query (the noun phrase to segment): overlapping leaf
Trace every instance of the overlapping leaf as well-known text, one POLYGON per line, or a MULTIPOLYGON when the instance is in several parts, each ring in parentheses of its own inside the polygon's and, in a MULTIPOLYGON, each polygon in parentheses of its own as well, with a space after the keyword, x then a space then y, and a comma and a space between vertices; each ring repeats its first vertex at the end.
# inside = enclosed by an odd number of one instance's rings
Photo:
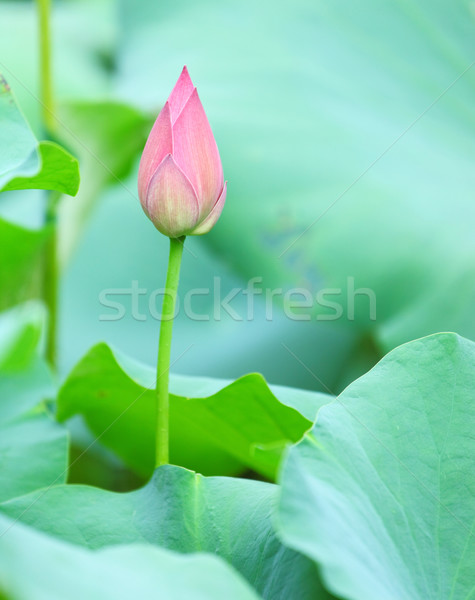
MULTIPOLYGON (((232 383, 202 378, 171 376, 170 418, 171 462, 208 474, 235 471, 244 465, 270 477, 274 476, 282 452, 287 444, 297 441, 310 426, 319 407, 332 398, 323 394, 274 388, 274 394, 260 375, 251 374, 232 383)), ((76 414, 82 414, 95 436, 99 437, 101 442, 113 450, 129 465, 144 475, 150 474, 154 466, 155 416, 154 370, 115 353, 104 343, 92 349, 73 370, 61 388, 58 398, 58 418, 63 421, 76 414)))
POLYGON ((149 600, 160 598, 186 598, 192 600, 220 600, 225 597, 231 600, 259 600, 257 596, 250 587, 236 572, 215 556, 204 554, 185 556, 147 545, 131 545, 97 551, 89 551, 52 539, 25 526, 1 517, 0 522, 0 593, 3 600, 42 600, 46 598, 50 600, 82 600, 86 598, 93 600, 128 600, 133 597, 149 600))
POLYGON ((84 486, 65 485, 34 493, 0 506, 0 510, 8 515, 68 541, 94 549, 120 543, 151 543, 184 553, 207 552, 217 554, 240 572, 263 598, 270 600, 325 600, 330 598, 322 588, 314 565, 301 555, 284 547, 277 538, 271 525, 278 488, 274 485, 255 481, 221 477, 205 477, 177 467, 166 466, 157 469, 151 481, 142 489, 124 494, 118 494, 84 486))
MULTIPOLYGON (((53 190, 73 196, 77 193, 79 186, 79 176, 78 163, 76 159, 57 144, 45 141, 38 144, 37 151, 39 155, 39 163, 37 166, 37 172, 32 174, 18 175, 10 180, 0 191, 7 191, 29 189, 38 189, 53 190)), ((27 167, 21 167, 20 173, 28 173, 27 167)), ((35 155, 34 160, 28 162, 35 162, 37 158, 35 155)))
POLYGON ((320 411, 314 428, 301 443, 290 450, 282 475, 282 494, 279 513, 279 527, 285 542, 314 559, 320 566, 324 581, 333 592, 349 600, 424 600, 473 598, 475 551, 475 479, 473 475, 475 448, 473 429, 475 417, 475 344, 454 334, 439 334, 401 346, 389 354, 370 372, 348 387, 338 399, 320 411))
POLYGON ((79 186, 79 170, 77 160, 58 145, 51 142, 38 142, 15 102, 9 86, 0 74, 0 127, 2 134, 0 141, 0 191, 27 189, 45 189, 75 195, 79 186))

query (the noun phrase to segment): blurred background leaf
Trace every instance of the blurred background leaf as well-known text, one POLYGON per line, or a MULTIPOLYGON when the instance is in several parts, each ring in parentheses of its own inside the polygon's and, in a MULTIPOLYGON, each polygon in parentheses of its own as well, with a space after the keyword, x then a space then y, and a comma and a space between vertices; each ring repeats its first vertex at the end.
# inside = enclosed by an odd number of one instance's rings
POLYGON ((35 300, 15 307, 0 314, 0 369, 9 372, 18 372, 29 367, 39 348, 46 317, 43 305, 35 300))
MULTIPOLYGON (((375 363, 385 351, 404 341, 433 331, 452 329, 475 338, 475 322, 470 311, 475 299, 473 254, 475 124, 471 108, 475 79, 471 64, 475 56, 474 13, 470 0, 381 3, 371 0, 357 7, 346 0, 281 2, 186 2, 57 0, 54 9, 55 88, 59 97, 67 102, 62 123, 102 160, 102 167, 84 147, 81 158, 86 175, 77 205, 63 200, 63 262, 70 256, 87 215, 92 218, 66 268, 62 291, 61 371, 65 373, 91 345, 102 339, 150 364, 155 363, 157 322, 137 322, 129 314, 118 322, 104 322, 98 296, 103 289, 129 289, 133 281, 150 292, 163 284, 167 247, 144 217, 136 199, 136 166, 145 128, 163 104, 183 64, 188 64, 219 143, 230 195, 220 222, 208 237, 186 243, 198 259, 186 254, 181 289, 212 287, 214 274, 222 278, 223 297, 236 286, 247 286, 247 277, 263 277, 263 287, 305 286, 314 293, 323 288, 336 289, 345 314, 335 322, 318 321, 314 310, 311 323, 290 321, 279 309, 270 323, 265 321, 264 303, 258 300, 253 322, 237 322, 225 315, 221 322, 192 322, 179 314, 173 352, 176 360, 192 338, 196 345, 173 367, 177 372, 232 378, 258 369, 272 382, 336 392, 375 363), (354 320, 347 316, 348 284, 374 291, 377 302, 376 321, 368 319, 368 298, 357 296, 354 320), (307 364, 308 371, 282 346, 282 342, 307 364), (108 168, 122 180, 118 185, 108 168)), ((6 3, 1 6, 5 34, 0 41, 1 60, 15 76, 11 82, 29 119, 36 122, 36 68, 34 8, 31 3, 6 3), (25 41, 13 34, 21 24, 25 41)), ((22 225, 25 214, 9 205, 9 218, 22 225)), ((232 304, 240 314, 247 309, 244 297, 232 304)), ((202 298, 201 313, 213 310, 208 298, 202 298)))
POLYGON ((58 145, 47 141, 39 143, 18 107, 9 85, 0 73, 0 126, 2 133, 0 140, 0 192, 5 191, 29 189, 40 189, 53 190, 72 195, 76 195, 79 185, 79 174, 77 160, 58 145))
POLYGON ((38 143, 37 150, 39 157, 39 172, 30 176, 17 176, 9 181, 0 191, 6 191, 30 189, 36 189, 53 190, 73 196, 77 193, 79 186, 79 167, 76 159, 57 144, 46 141, 38 143))
POLYGON ((157 106, 156 97, 164 97, 181 64, 187 63, 196 81, 219 142, 229 186, 229 199, 219 225, 209 237, 215 249, 246 276, 263 275, 268 285, 304 285, 315 291, 323 286, 342 289, 341 299, 345 302, 348 278, 353 277, 357 288, 372 288, 377 297, 377 322, 369 323, 366 299, 357 302, 355 320, 344 324, 362 331, 370 330, 384 351, 403 341, 438 330, 455 329, 474 338, 475 326, 471 309, 475 296, 472 223, 474 218, 475 138, 472 106, 474 93, 475 25, 473 4, 467 0, 452 4, 443 0, 414 3, 403 0, 383 5, 375 0, 357 6, 345 0, 333 2, 301 0, 293 4, 243 1, 221 4, 211 1, 195 4, 184 1, 158 4, 144 0, 139 4, 122 1, 122 25, 118 57, 118 89, 122 96, 146 106, 157 106))
MULTIPOLYGON (((186 246, 180 283, 181 303, 175 324, 172 354, 173 372, 193 375, 233 379, 248 372, 259 371, 272 383, 334 391, 334 385, 340 374, 341 365, 349 360, 357 338, 351 331, 335 328, 327 323, 316 323, 315 329, 306 322, 288 320, 280 309, 274 309, 272 319, 267 321, 265 301, 261 296, 255 297, 251 320, 247 321, 248 299, 241 291, 230 304, 241 320, 236 320, 218 305, 235 288, 246 289, 248 282, 233 272, 227 260, 207 248, 202 238, 188 238, 186 246), (283 340, 291 348, 298 347, 321 376, 326 388, 315 382, 314 377, 291 358, 282 344, 283 340), (185 313, 183 296, 192 288, 209 291, 206 295, 194 297, 193 310, 205 318, 189 319, 185 313), (215 305, 213 298, 215 287, 218 299, 215 305), (215 308, 218 312, 218 319, 214 319, 215 308)), ((161 297, 153 294, 163 287, 168 257, 168 240, 159 234, 144 215, 139 202, 131 196, 129 190, 135 190, 136 178, 135 174, 122 185, 115 185, 104 192, 73 257, 64 272, 60 321, 60 369, 65 374, 89 348, 100 340, 104 340, 125 353, 155 367, 161 297), (118 320, 105 304, 105 293, 109 299, 122 303, 126 313, 118 320), (136 319, 133 315, 132 288, 144 291, 137 297, 136 319)))
POLYGON ((42 265, 42 253, 46 241, 51 234, 51 227, 43 227, 44 198, 40 198, 38 192, 33 192, 34 203, 25 203, 20 190, 42 189, 75 195, 79 186, 79 168, 78 161, 60 146, 51 142, 38 142, 18 107, 8 84, 0 74, 0 127, 2 134, 0 141, 0 193, 0 214, 8 216, 9 210, 15 215, 28 213, 31 206, 36 216, 36 229, 29 228, 35 217, 22 218, 23 223, 16 224, 0 217, 0 309, 5 308, 29 298, 38 296, 40 273, 42 265))
MULTIPOLYGON (((113 57, 112 51, 117 30, 113 0, 93 0, 63 1, 54 1, 52 20, 52 54, 55 94, 60 97, 86 100, 107 94, 113 57)), ((0 41, 0 70, 8 80, 24 112, 37 135, 41 133, 40 117, 38 59, 38 34, 37 9, 34 1, 22 1, 18 2, 6 0, 1 3, 0 8, 2 19, 2 35, 0 41)))
POLYGON ((41 270, 41 254, 45 243, 51 233, 50 228, 32 229, 14 224, 0 217, 0 308, 7 308, 21 301, 38 295, 38 286, 41 270))
POLYGON ((40 167, 40 162, 37 150, 37 141, 31 130, 17 106, 9 85, 2 75, 0 75, 0 125, 2 129, 2 135, 0 144, 0 190, 11 179, 18 175, 32 175, 37 172, 40 167))
POLYGON ((43 360, 39 358, 37 352, 44 318, 44 312, 41 306, 29 303, 0 315, 0 501, 4 501, 50 485, 66 482, 68 459, 68 434, 66 428, 58 424, 48 410, 45 401, 54 397, 56 391, 50 372, 43 360))
POLYGON ((62 137, 75 151, 80 156, 83 181, 78 197, 72 202, 65 198, 60 205, 60 257, 63 264, 67 263, 77 244, 100 193, 107 184, 121 184, 123 189, 130 194, 134 200, 137 196, 134 185, 131 192, 122 182, 135 164, 137 156, 142 150, 152 124, 152 119, 147 115, 126 104, 109 100, 65 102, 59 109, 62 131, 62 137))

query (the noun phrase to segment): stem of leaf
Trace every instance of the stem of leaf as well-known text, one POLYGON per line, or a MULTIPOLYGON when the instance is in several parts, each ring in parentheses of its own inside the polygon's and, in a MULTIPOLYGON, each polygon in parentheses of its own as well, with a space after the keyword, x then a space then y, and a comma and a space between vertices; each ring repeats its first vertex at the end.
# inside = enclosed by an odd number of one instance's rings
POLYGON ((157 417, 156 426, 156 467, 169 463, 169 376, 172 336, 173 325, 179 279, 185 236, 178 238, 170 238, 170 250, 165 293, 163 298, 162 313, 159 341, 156 382, 157 417))
POLYGON ((37 0, 39 28, 39 49, 40 71, 40 89, 42 108, 42 118, 44 125, 48 132, 52 133, 55 128, 55 120, 53 116, 53 110, 54 108, 53 99, 51 67, 51 46, 50 23, 50 18, 51 0, 37 0))
POLYGON ((49 192, 45 217, 45 226, 51 228, 51 232, 47 240, 44 253, 43 278, 43 298, 49 313, 48 327, 46 338, 46 358, 52 367, 56 366, 57 311, 58 297, 58 273, 57 250, 57 225, 56 221, 57 205, 60 195, 58 192, 49 192))
MULTIPOLYGON (((56 367, 57 312, 58 296, 57 234, 57 210, 59 195, 55 192, 48 192, 45 215, 45 226, 50 228, 51 232, 44 249, 43 266, 43 299, 48 310, 49 317, 46 338, 46 358, 52 367, 56 367)), ((48 137, 53 136, 56 126, 56 122, 53 115, 54 107, 52 84, 50 20, 51 6, 51 0, 37 0, 39 32, 39 53, 40 91, 43 126, 48 137)))

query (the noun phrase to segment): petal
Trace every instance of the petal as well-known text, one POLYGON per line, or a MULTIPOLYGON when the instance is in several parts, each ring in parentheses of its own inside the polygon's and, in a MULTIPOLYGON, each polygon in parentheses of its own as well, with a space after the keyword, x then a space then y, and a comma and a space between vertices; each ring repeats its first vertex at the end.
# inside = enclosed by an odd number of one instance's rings
POLYGON ((176 162, 187 176, 193 185, 200 204, 201 214, 206 215, 213 207, 223 187, 223 173, 218 149, 210 126, 195 88, 193 92, 174 125, 173 126, 173 155, 176 162))
POLYGON ((227 182, 225 182, 222 192, 215 205, 209 214, 198 226, 194 228, 190 235, 202 235, 207 233, 213 228, 220 216, 223 209, 226 197, 227 187, 227 182))
POLYGON ((172 124, 176 121, 183 108, 193 92, 194 86, 190 77, 186 66, 185 66, 168 99, 170 109, 172 124))
POLYGON ((138 177, 138 191, 140 200, 145 209, 146 197, 146 192, 151 178, 166 155, 171 154, 173 150, 172 128, 171 124, 170 111, 168 103, 166 103, 157 118, 147 140, 140 162, 138 177))
POLYGON ((168 155, 164 159, 154 174, 147 189, 146 210, 149 217, 160 232, 170 237, 179 237, 186 234, 193 229, 199 217, 199 205, 193 187, 187 177, 176 164, 172 156, 168 155))

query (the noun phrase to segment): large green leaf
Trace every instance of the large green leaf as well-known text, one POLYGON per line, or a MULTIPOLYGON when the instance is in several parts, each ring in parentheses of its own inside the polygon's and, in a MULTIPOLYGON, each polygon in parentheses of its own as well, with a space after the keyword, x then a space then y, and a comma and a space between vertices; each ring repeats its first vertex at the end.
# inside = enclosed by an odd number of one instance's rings
POLYGON ((264 598, 271 600, 309 600, 329 597, 321 587, 315 566, 308 559, 284 547, 276 538, 271 521, 274 510, 278 488, 274 485, 256 481, 217 477, 208 478, 177 467, 166 466, 157 469, 151 481, 142 489, 124 495, 84 486, 63 485, 40 491, 2 505, 0 510, 8 515, 65 540, 94 549, 120 543, 147 542, 185 553, 201 551, 217 554, 238 570, 264 598))
POLYGON ((31 303, 0 316, 0 502, 66 480, 68 452, 68 437, 66 429, 54 421, 48 412, 43 401, 54 396, 55 390, 49 370, 43 361, 37 357, 35 350, 38 343, 42 320, 40 307, 31 303))
MULTIPOLYGON (((473 235, 475 174, 475 121, 472 108, 475 91, 475 68, 469 68, 475 56, 475 24, 472 0, 433 0, 380 2, 376 0, 297 1, 291 4, 240 0, 217 4, 215 0, 163 2, 123 0, 122 38, 119 51, 120 93, 144 106, 156 107, 165 100, 183 64, 187 64, 204 104, 222 154, 225 176, 229 180, 227 202, 219 223, 207 239, 247 276, 263 275, 268 286, 304 286, 313 293, 327 287, 344 310, 337 323, 374 333, 383 349, 431 332, 454 329, 475 339, 472 309, 475 297, 475 239, 473 235), (376 322, 370 320, 367 297, 357 296, 354 320, 346 305, 353 286, 372 290, 377 298, 376 322)), ((314 315, 324 309, 314 301, 314 315)))
POLYGON ((38 142, 20 111, 11 92, 9 86, 0 73, 0 129, 2 133, 0 140, 0 191, 28 189, 42 189, 53 190, 72 195, 76 195, 79 185, 79 169, 77 160, 57 144, 50 142, 38 142))
POLYGON ((475 417, 475 344, 454 334, 439 334, 400 346, 383 359, 374 369, 351 385, 331 405, 321 408, 314 428, 301 443, 290 450, 282 474, 282 494, 279 513, 279 527, 285 542, 318 562, 325 582, 332 591, 350 600, 402 600, 471 599, 475 597, 474 584, 475 545, 475 483, 474 472, 475 438, 472 431, 475 417))
POLYGON ((98 551, 90 551, 55 540, 24 526, 2 517, 0 523, 0 595, 7 600, 65 600, 123 600, 136 597, 145 600, 153 600, 157 598, 184 598, 192 600, 259 600, 257 596, 241 577, 223 562, 214 556, 202 554, 184 556, 159 548, 143 545, 122 546, 98 551))
MULTIPOLYGON (((273 394, 260 374, 250 374, 232 383, 219 380, 172 375, 170 385, 171 392, 170 427, 172 462, 209 474, 233 471, 243 464, 269 477, 274 477, 282 451, 287 444, 297 441, 310 426, 320 406, 332 399, 324 394, 275 388, 273 394)), ((113 450, 129 465, 144 475, 150 474, 154 466, 155 413, 154 370, 115 353, 106 344, 99 344, 90 351, 73 370, 61 387, 58 397, 58 418, 62 421, 80 413, 99 440, 113 450)))

